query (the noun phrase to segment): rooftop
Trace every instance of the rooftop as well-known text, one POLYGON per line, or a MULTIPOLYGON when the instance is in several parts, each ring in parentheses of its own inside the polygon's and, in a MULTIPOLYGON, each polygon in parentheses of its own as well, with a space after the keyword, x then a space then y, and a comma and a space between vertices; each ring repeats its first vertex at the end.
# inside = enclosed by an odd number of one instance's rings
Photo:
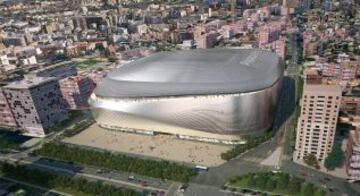
POLYGON ((4 88, 13 89, 28 89, 33 87, 38 86, 44 83, 46 83, 50 81, 56 80, 56 78, 52 77, 39 77, 31 75, 25 75, 25 78, 21 80, 13 82, 5 86, 4 88))
POLYGON ((320 94, 321 93, 331 93, 341 95, 342 91, 342 89, 340 85, 336 85, 316 84, 308 84, 304 85, 304 91, 309 92, 315 92, 320 94))
POLYGON ((48 71, 62 67, 70 66, 71 65, 75 65, 73 61, 62 61, 57 63, 41 68, 33 71, 30 73, 34 73, 35 74, 48 71))
POLYGON ((109 97, 146 97, 169 96, 192 95, 221 94, 247 92, 260 90, 271 86, 282 77, 284 69, 282 64, 276 54, 268 51, 259 50, 231 49, 211 49, 207 50, 194 50, 170 52, 157 53, 130 63, 108 74, 99 87, 95 91, 96 96, 109 97))

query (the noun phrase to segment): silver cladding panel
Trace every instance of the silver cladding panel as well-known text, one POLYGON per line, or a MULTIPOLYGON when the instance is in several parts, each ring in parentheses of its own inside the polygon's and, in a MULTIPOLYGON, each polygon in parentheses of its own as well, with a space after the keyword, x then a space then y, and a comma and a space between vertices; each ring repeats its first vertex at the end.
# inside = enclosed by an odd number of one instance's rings
POLYGON ((93 108, 93 114, 98 124, 108 127, 117 127, 161 132, 184 135, 189 131, 214 133, 219 134, 233 134, 241 136, 259 134, 263 132, 271 126, 276 108, 282 79, 281 77, 273 86, 259 91, 246 93, 217 95, 187 96, 155 98, 125 99, 96 98, 94 94, 89 101, 93 108))
POLYGON ((194 50, 170 52, 162 52, 137 60, 126 65, 109 73, 100 86, 95 90, 95 94, 100 97, 132 98, 135 97, 152 97, 219 94, 231 94, 257 91, 273 85, 283 74, 284 68, 278 56, 274 53, 268 51, 251 49, 210 49, 206 50, 194 50))

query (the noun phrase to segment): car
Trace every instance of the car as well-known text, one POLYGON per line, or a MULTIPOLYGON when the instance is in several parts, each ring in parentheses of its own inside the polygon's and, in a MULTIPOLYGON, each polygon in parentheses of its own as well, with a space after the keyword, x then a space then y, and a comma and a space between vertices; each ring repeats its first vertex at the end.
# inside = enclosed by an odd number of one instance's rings
POLYGON ((101 171, 104 173, 110 173, 112 171, 108 170, 105 170, 105 169, 101 171))
POLYGON ((129 176, 128 179, 128 181, 134 181, 135 179, 135 177, 133 176, 129 176))
POLYGON ((271 172, 276 174, 277 173, 282 172, 278 170, 272 170, 271 172))
POLYGON ((353 179, 348 179, 346 180, 350 183, 355 183, 357 181, 353 179))

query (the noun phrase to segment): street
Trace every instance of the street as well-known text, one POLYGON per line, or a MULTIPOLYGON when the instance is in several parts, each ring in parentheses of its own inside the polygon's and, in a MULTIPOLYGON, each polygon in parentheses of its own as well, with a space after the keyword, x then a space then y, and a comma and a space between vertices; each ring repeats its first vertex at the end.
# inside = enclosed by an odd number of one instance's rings
POLYGON ((113 185, 117 187, 123 187, 132 189, 137 190, 141 192, 145 190, 150 191, 154 191, 166 193, 168 189, 172 186, 174 186, 173 183, 178 185, 175 187, 181 186, 177 183, 169 181, 165 181, 158 179, 154 178, 135 175, 135 180, 130 181, 128 178, 132 174, 124 172, 111 171, 103 170, 99 171, 99 168, 88 167, 84 166, 80 166, 59 161, 42 159, 37 157, 25 156, 19 157, 19 154, 13 156, 0 157, 0 160, 13 163, 22 164, 26 165, 33 168, 57 173, 59 175, 64 175, 84 178, 90 181, 95 181, 100 180, 109 184, 113 185))

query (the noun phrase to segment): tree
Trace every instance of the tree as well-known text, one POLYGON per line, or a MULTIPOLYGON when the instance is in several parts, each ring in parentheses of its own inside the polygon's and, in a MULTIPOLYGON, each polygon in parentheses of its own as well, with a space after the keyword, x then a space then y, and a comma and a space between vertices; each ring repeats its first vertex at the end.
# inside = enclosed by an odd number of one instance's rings
POLYGON ((266 190, 271 191, 275 189, 276 187, 276 182, 272 179, 271 178, 267 180, 266 185, 266 190))
POLYGON ((52 142, 44 144, 42 148, 35 151, 37 155, 55 159, 74 162, 79 164, 83 164, 90 165, 98 167, 111 169, 115 170, 131 172, 158 178, 167 179, 178 181, 185 182, 189 181, 191 177, 196 175, 196 172, 191 168, 181 165, 166 161, 159 161, 142 159, 118 154, 113 154, 109 152, 103 152, 95 150, 80 147, 72 146, 65 144, 52 142))
POLYGON ((306 184, 303 184, 301 192, 301 195, 306 196, 310 196, 314 194, 314 187, 313 185, 309 183, 304 183, 306 184))
POLYGON ((258 176, 256 179, 256 186, 260 188, 261 189, 265 189, 266 183, 266 178, 265 177, 261 175, 262 176, 258 176))
POLYGON ((292 177, 289 183, 288 188, 290 193, 294 194, 300 192, 301 186, 301 182, 298 178, 294 177, 292 177))
POLYGON ((261 136, 250 138, 249 138, 245 144, 238 144, 236 145, 231 149, 227 151, 222 153, 221 156, 222 159, 228 161, 245 152, 245 151, 255 147, 266 141, 273 136, 272 134, 274 133, 270 132, 266 134, 261 136))
POLYGON ((265 189, 267 181, 267 176, 263 174, 261 174, 257 176, 256 181, 256 186, 260 188, 261 189, 265 189))
POLYGON ((288 187, 289 179, 290 179, 289 175, 285 173, 286 174, 281 174, 281 175, 277 181, 276 186, 276 188, 280 190, 284 190, 288 187))
POLYGON ((325 160, 324 165, 328 170, 333 170, 337 167, 341 167, 343 163, 344 159, 344 153, 341 148, 341 144, 335 144, 331 152, 328 155, 325 160))
POLYGON ((15 166, 7 163, 0 162, 0 173, 8 177, 42 186, 51 189, 61 188, 62 189, 66 189, 73 193, 79 193, 89 195, 98 195, 117 196, 121 195, 126 196, 132 196, 139 195, 138 192, 129 189, 121 188, 99 182, 92 182, 82 178, 74 178, 67 176, 62 176, 42 170, 29 168, 25 166, 21 166, 19 165, 15 166))
POLYGON ((314 196, 325 196, 326 195, 326 191, 322 190, 317 190, 316 192, 315 190, 314 196))
POLYGON ((247 186, 252 187, 254 187, 256 185, 256 181, 254 176, 252 175, 251 175, 248 180, 247 182, 247 186))
POLYGON ((312 166, 316 166, 318 163, 316 156, 313 154, 309 154, 305 156, 304 157, 304 161, 307 165, 312 166))
POLYGON ((268 190, 276 195, 287 195, 310 196, 325 196, 327 193, 320 189, 313 184, 305 181, 303 178, 299 178, 285 173, 261 172, 256 173, 250 173, 244 176, 234 178, 229 181, 231 185, 230 187, 236 187, 242 189, 246 189, 248 188, 257 190, 258 195, 267 195, 268 190), (246 182, 246 184, 243 183, 246 182))

